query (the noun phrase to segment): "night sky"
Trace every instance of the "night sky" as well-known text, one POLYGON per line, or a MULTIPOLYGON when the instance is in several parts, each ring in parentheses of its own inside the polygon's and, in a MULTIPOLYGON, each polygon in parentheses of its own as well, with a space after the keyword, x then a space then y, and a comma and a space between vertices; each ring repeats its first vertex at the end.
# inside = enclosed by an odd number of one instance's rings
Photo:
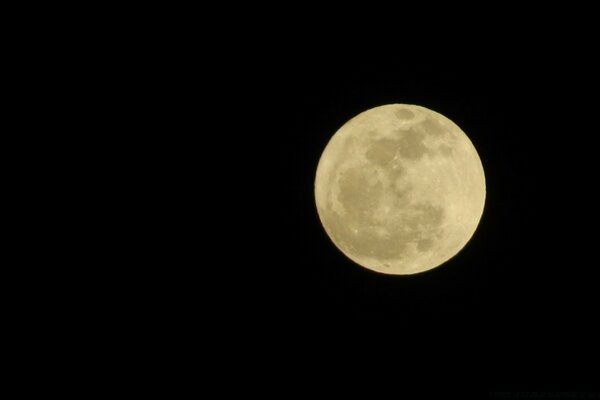
MULTIPOLYGON (((414 400, 395 391, 409 387, 419 390, 459 388, 486 398, 489 391, 600 390, 600 292, 598 175, 600 123, 600 64, 598 60, 598 13, 570 3, 519 4, 501 3, 470 4, 421 2, 318 4, 299 3, 221 2, 191 6, 135 5, 128 14, 119 7, 44 16, 45 24, 25 23, 6 41, 21 49, 9 62, 23 67, 23 73, 5 76, 21 93, 7 100, 24 115, 16 135, 44 157, 17 157, 16 169, 36 170, 22 181, 30 210, 16 215, 36 240, 24 253, 40 254, 43 263, 19 268, 45 288, 21 290, 8 300, 36 304, 20 316, 26 323, 8 329, 26 332, 15 348, 23 356, 8 368, 28 380, 21 389, 44 387, 44 379, 76 391, 92 377, 91 391, 128 383, 135 392, 165 384, 171 399, 176 388, 214 398, 414 400), (390 103, 416 104, 441 113, 459 126, 475 145, 486 175, 486 204, 478 229, 462 251, 440 267, 414 276, 383 275, 356 265, 335 247, 320 224, 313 194, 318 159, 333 134, 349 119, 366 110, 390 103), (380 385, 393 388, 384 396, 375 394, 380 385), (46 319, 37 318, 37 309, 47 309, 46 319), (30 120, 42 127, 28 130, 30 120), (366 386, 367 396, 354 390, 366 386)), ((432 400, 463 399, 467 396, 421 396, 432 400)), ((36 8, 24 15, 35 20, 36 8)), ((6 145, 9 154, 20 150, 6 145)))
POLYGON ((382 57, 350 57, 346 54, 313 54, 305 52, 269 56, 264 64, 257 65, 244 99, 261 115, 253 120, 260 140, 260 159, 254 163, 260 173, 260 185, 249 185, 245 196, 257 203, 252 220, 258 244, 245 268, 251 268, 238 313, 268 349, 269 338, 286 338, 278 363, 285 365, 289 359, 310 359, 318 369, 323 356, 336 367, 356 363, 374 374, 382 360, 397 365, 397 375, 422 371, 442 380, 469 377, 487 389, 544 388, 581 389, 598 375, 586 364, 598 358, 596 322, 599 304, 596 219, 595 138, 598 132, 595 95, 588 95, 597 85, 590 60, 578 57, 567 67, 558 66, 552 53, 523 56, 458 59, 441 62, 418 62, 418 58, 389 54, 382 57), (332 243, 321 226, 315 207, 313 185, 318 160, 329 139, 346 120, 369 108, 390 103, 418 104, 439 112, 459 125, 476 147, 485 170, 487 190, 486 208, 474 237, 458 255, 440 267, 416 276, 387 276, 364 269, 346 258, 332 243))

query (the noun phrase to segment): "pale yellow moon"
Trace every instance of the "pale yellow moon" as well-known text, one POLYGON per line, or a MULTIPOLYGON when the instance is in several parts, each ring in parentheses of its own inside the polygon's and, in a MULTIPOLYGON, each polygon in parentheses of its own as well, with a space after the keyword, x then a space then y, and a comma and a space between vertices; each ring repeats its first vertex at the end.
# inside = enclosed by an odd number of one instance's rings
POLYGON ((351 119, 333 135, 323 152, 317 167, 315 183, 315 197, 318 214, 324 229, 335 245, 350 259, 362 266, 381 273, 398 275, 413 274, 433 269, 456 255, 472 237, 482 216, 486 194, 484 170, 476 149, 463 131, 449 119, 438 113, 420 106, 403 104, 391 104, 370 109, 351 119))

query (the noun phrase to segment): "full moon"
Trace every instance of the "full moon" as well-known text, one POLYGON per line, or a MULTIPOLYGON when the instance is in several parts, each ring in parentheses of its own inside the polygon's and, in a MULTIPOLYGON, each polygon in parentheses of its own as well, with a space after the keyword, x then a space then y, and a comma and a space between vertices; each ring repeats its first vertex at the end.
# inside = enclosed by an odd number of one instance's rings
POLYGON ((476 149, 463 131, 452 121, 440 114, 421 106, 402 104, 391 104, 370 109, 351 119, 333 135, 322 154, 317 167, 315 182, 315 201, 320 220, 326 232, 336 247, 351 260, 364 267, 381 273, 397 275, 415 274, 435 268, 456 255, 472 237, 482 216, 486 195, 484 171, 476 149))

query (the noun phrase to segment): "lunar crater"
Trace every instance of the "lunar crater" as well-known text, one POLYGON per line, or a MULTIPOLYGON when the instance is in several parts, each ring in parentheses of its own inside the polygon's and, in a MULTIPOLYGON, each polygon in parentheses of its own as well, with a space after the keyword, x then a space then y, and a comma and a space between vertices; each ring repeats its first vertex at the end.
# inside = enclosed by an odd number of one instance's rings
POLYGON ((414 116, 415 116, 413 112, 407 109, 400 109, 396 111, 395 112, 395 116, 400 120, 408 120, 414 118, 414 116))
POLYGON ((424 133, 424 134, 436 136, 442 136, 448 134, 448 130, 440 123, 435 119, 431 117, 427 117, 422 123, 418 125, 419 131, 424 133))
POLYGON ((365 154, 365 158, 371 162, 379 166, 385 166, 393 160, 400 145, 398 141, 390 139, 385 138, 374 141, 369 147, 365 154))
POLYGON ((407 159, 412 160, 420 158, 427 153, 428 153, 428 149, 423 142, 426 135, 412 128, 407 130, 400 130, 399 133, 400 138, 398 150, 401 156, 407 159))

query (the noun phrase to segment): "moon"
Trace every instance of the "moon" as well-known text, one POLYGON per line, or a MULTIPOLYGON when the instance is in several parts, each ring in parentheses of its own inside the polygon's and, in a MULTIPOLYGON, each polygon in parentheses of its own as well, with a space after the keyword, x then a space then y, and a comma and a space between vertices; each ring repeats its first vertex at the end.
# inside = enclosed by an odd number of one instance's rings
POLYGON ((456 255, 472 237, 482 217, 486 195, 484 170, 476 149, 465 133, 454 123, 443 115, 421 106, 404 104, 390 104, 373 108, 361 113, 342 126, 331 138, 320 157, 315 177, 315 200, 319 218, 327 234, 338 249, 350 259, 363 267, 380 273, 396 275, 410 275, 433 269, 456 255))

